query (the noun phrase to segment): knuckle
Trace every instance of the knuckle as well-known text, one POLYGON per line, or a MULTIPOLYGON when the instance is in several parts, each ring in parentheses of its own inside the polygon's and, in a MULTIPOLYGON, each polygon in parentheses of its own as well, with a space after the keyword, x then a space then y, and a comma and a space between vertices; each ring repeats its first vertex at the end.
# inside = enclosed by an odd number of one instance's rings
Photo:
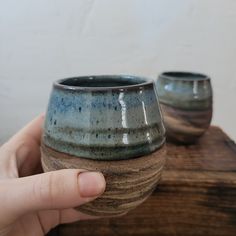
POLYGON ((45 175, 41 175, 36 182, 34 187, 34 191, 38 198, 40 202, 44 202, 50 208, 55 208, 60 204, 68 204, 75 199, 78 199, 79 196, 77 180, 76 175, 77 177, 77 173, 71 173, 71 175, 62 171, 63 172, 57 173, 59 172, 49 172, 45 175))
POLYGON ((55 200, 56 192, 56 185, 57 179, 54 173, 52 172, 51 174, 50 172, 46 174, 48 175, 43 176, 45 175, 40 176, 40 177, 36 183, 34 188, 38 198, 39 198, 39 201, 47 203, 51 208, 53 205, 55 200))

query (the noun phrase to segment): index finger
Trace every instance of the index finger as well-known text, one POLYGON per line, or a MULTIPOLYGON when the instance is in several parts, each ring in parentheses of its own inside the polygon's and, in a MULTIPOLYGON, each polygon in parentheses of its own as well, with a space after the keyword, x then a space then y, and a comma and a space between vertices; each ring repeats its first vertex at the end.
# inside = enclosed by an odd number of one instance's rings
POLYGON ((34 169, 36 168, 40 161, 40 143, 42 132, 42 127, 44 119, 44 115, 40 115, 33 120, 23 128, 16 134, 5 144, 3 148, 5 149, 4 155, 4 159, 6 163, 15 159, 16 165, 21 176, 25 176, 33 173, 34 169))

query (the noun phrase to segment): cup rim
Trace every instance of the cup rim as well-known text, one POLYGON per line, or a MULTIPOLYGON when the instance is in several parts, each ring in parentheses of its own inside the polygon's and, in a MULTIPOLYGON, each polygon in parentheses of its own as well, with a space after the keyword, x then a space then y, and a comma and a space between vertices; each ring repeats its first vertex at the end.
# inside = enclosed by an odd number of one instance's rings
POLYGON ((186 71, 163 71, 159 76, 159 78, 170 79, 170 80, 183 81, 209 81, 210 79, 211 78, 207 75, 202 73, 186 71))
POLYGON ((64 90, 77 91, 98 91, 117 90, 122 91, 127 90, 138 89, 144 87, 154 86, 154 81, 143 76, 129 75, 119 74, 121 75, 91 75, 79 76, 69 77, 62 79, 57 80, 53 83, 53 87, 56 88, 64 90), (92 79, 96 78, 101 79, 105 79, 110 78, 114 80, 121 79, 125 80, 126 79, 134 79, 139 80, 141 81, 136 84, 125 85, 119 86, 103 86, 99 87, 82 86, 77 86, 62 84, 68 80, 78 80, 83 78, 84 79, 92 79))

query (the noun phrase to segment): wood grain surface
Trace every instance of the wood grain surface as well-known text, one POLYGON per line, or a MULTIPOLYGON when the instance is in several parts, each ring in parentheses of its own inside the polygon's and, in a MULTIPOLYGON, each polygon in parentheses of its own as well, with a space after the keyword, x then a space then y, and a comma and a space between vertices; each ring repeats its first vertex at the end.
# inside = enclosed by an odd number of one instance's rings
POLYGON ((186 235, 231 236, 236 236, 236 146, 234 142, 217 127, 211 127, 199 141, 196 145, 192 145, 188 146, 168 144, 167 147, 168 159, 166 169, 163 174, 162 181, 148 200, 125 216, 118 218, 79 222, 75 224, 63 225, 54 230, 54 235, 66 236, 85 235, 101 235, 105 236, 112 235, 178 235, 182 236, 186 235))

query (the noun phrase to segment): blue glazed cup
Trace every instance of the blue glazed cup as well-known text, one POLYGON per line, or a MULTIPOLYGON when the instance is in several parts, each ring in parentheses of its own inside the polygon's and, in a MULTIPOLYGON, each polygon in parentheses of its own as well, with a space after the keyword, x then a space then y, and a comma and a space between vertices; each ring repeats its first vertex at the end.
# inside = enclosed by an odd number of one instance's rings
POLYGON ((160 148, 165 143, 165 131, 153 82, 141 77, 121 75, 102 75, 100 76, 83 76, 59 80, 54 83, 46 115, 43 138, 44 145, 60 152, 87 159, 104 160, 117 160, 133 158, 151 153, 160 148))

